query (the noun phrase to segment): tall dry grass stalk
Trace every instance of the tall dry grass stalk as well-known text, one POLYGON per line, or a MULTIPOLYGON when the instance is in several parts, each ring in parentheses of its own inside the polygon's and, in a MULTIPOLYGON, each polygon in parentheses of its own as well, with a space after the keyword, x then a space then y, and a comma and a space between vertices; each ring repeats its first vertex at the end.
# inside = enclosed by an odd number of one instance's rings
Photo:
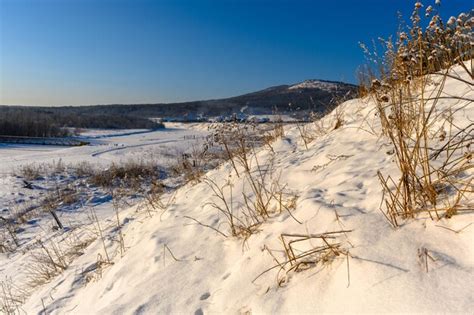
MULTIPOLYGON (((296 205, 297 195, 287 192, 286 185, 280 184, 280 176, 276 176, 272 157, 262 163, 258 158, 259 148, 268 147, 271 156, 273 156, 272 142, 284 135, 283 124, 278 122, 263 130, 261 126, 249 123, 243 124, 234 123, 220 125, 215 130, 214 139, 223 149, 232 169, 229 179, 222 183, 210 178, 205 178, 201 181, 206 184, 212 192, 212 199, 207 204, 224 216, 225 224, 229 226, 231 236, 240 237, 246 239, 258 230, 259 225, 269 219, 273 215, 287 210, 294 219, 291 212, 296 205), (242 202, 235 202, 234 181, 242 186, 237 197, 242 197, 242 202)), ((220 235, 228 237, 228 233, 203 223, 193 218, 188 217, 199 224, 216 230, 220 235)))
POLYGON ((456 111, 473 104, 474 100, 461 96, 452 96, 451 91, 446 91, 445 86, 447 80, 456 80, 458 84, 472 90, 473 84, 473 51, 472 47, 474 18, 469 14, 461 14, 445 23, 432 6, 426 8, 424 16, 430 18, 427 29, 422 28, 422 4, 417 2, 411 18, 412 22, 407 32, 399 31, 397 41, 387 40, 382 42, 385 50, 381 57, 363 46, 369 59, 376 64, 380 78, 372 78, 371 86, 365 88, 375 103, 381 122, 383 135, 389 139, 394 149, 395 159, 400 172, 400 179, 395 179, 390 176, 384 176, 379 170, 378 175, 384 191, 383 205, 382 210, 391 224, 395 227, 399 226, 404 219, 415 217, 418 213, 426 213, 433 219, 448 218, 460 212, 473 210, 472 197, 473 190, 471 170, 473 130, 473 124, 465 126, 453 120, 456 111), (467 75, 466 79, 452 71, 454 66, 460 66, 467 75), (441 100, 455 104, 457 108, 440 108, 441 100), (439 125, 447 127, 448 131, 437 129, 439 125))
POLYGON ((21 306, 24 302, 28 293, 13 283, 12 279, 8 278, 4 279, 0 280, 0 313, 8 315, 22 314, 25 313, 21 308, 21 306))

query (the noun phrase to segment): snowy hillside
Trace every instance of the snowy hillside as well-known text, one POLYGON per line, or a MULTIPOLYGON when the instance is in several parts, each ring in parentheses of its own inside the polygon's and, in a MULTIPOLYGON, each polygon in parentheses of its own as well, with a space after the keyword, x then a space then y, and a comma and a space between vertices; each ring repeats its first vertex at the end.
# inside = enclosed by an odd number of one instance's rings
MULTIPOLYGON (((470 313, 474 306, 473 284, 474 280, 474 215, 470 210, 446 219, 433 220, 425 213, 406 221, 398 228, 393 228, 380 210, 382 191, 377 171, 397 177, 398 171, 390 142, 381 133, 381 125, 372 100, 367 98, 347 101, 321 120, 310 124, 285 127, 285 136, 261 148, 248 158, 249 172, 239 163, 235 166, 228 162, 206 174, 199 183, 190 182, 176 192, 162 198, 167 205, 162 212, 150 213, 138 205, 119 212, 123 236, 123 248, 107 234, 92 241, 70 265, 50 282, 37 288, 19 309, 21 313, 75 314, 240 313, 302 313, 327 312, 376 313, 389 312, 470 313), (260 205, 253 185, 265 185, 260 205), (229 223, 229 212, 237 228, 233 231, 229 223), (248 209, 258 209, 259 216, 248 209)), ((474 118, 474 92, 470 86, 448 77, 441 95, 458 96, 441 100, 436 109, 441 113, 450 108, 457 127, 468 126, 474 118)), ((3 276, 15 278, 29 261, 18 258, 13 265, 2 269, 3 276)), ((455 67, 450 74, 473 82, 460 67, 455 67)), ((117 219, 112 212, 109 218, 100 218, 103 227, 117 219)), ((429 88, 433 91, 439 88, 439 77, 434 76, 429 88)), ((466 168, 466 176, 472 177, 472 169, 466 168)), ((106 234, 115 232, 104 228, 106 234)))
POLYGON ((319 89, 327 91, 329 91, 337 89, 340 85, 339 83, 327 81, 315 80, 306 80, 302 82, 291 86, 287 89, 293 90, 298 89, 319 89))

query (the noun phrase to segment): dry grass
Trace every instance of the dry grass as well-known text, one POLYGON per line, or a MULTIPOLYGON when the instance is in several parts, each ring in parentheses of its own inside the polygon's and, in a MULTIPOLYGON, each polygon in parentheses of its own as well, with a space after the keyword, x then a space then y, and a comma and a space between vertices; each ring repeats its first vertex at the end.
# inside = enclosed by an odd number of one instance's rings
POLYGON ((33 164, 28 164, 26 165, 22 165, 18 170, 16 173, 17 176, 19 176, 23 177, 28 180, 35 180, 41 178, 41 176, 44 172, 43 168, 41 165, 33 164))
POLYGON ((41 240, 37 240, 36 244, 39 248, 30 253, 31 260, 26 269, 29 276, 29 280, 28 285, 33 288, 48 282, 57 275, 61 273, 66 269, 70 262, 66 252, 61 249, 59 245, 54 242, 45 243, 41 240))
POLYGON ((77 257, 82 255, 85 248, 95 240, 94 235, 88 235, 79 237, 73 232, 66 234, 62 240, 55 239, 51 239, 47 241, 37 239, 35 243, 36 247, 29 250, 29 262, 25 267, 25 271, 28 280, 26 284, 29 289, 33 289, 51 281, 52 279, 66 270, 71 262, 77 257))
POLYGON ((308 144, 312 142, 316 137, 311 131, 311 125, 308 123, 299 123, 299 121, 296 125, 301 138, 306 150, 308 150, 308 144))
POLYGON ((222 183, 207 177, 201 180, 212 190, 212 200, 206 203, 225 217, 225 225, 229 227, 229 232, 203 223, 194 218, 188 217, 199 224, 214 230, 224 237, 232 236, 246 239, 258 231, 258 227, 272 216, 287 210, 293 216, 291 212, 296 206, 297 195, 287 192, 286 185, 280 184, 280 178, 275 173, 271 156, 263 165, 258 156, 259 149, 266 146, 269 150, 272 157, 273 153, 272 143, 284 135, 284 131, 282 122, 261 126, 249 123, 245 124, 232 123, 219 125, 214 128, 213 141, 222 148, 233 170, 226 181, 222 183), (239 183, 239 196, 235 196, 233 182, 239 183), (233 199, 239 199, 243 202, 237 202, 233 199))
MULTIPOLYGON (((208 178, 203 181, 213 191, 213 198, 217 200, 206 203, 224 215, 226 224, 229 226, 232 236, 246 238, 255 232, 260 224, 260 221, 257 215, 250 213, 243 216, 236 213, 233 197, 232 189, 233 187, 229 179, 224 185, 219 185, 214 181, 208 178)), ((227 237, 226 233, 219 230, 220 235, 227 237)))
POLYGON ((422 265, 426 272, 430 271, 429 270, 429 262, 435 262, 436 260, 432 255, 427 248, 423 247, 418 249, 418 258, 421 265, 422 265))
POLYGON ((171 167, 172 173, 176 176, 182 176, 185 183, 191 182, 192 183, 196 183, 200 182, 201 177, 204 173, 206 168, 205 159, 206 151, 199 151, 194 147, 191 154, 181 153, 177 158, 176 164, 171 167))
POLYGON ((25 296, 27 296, 26 292, 18 287, 13 282, 10 278, 5 278, 4 280, 0 280, 0 313, 8 315, 21 314, 25 312, 21 310, 21 306, 25 300, 25 296))
POLYGON ((18 176, 25 178, 27 180, 35 180, 47 177, 51 177, 66 173, 65 172, 67 167, 61 159, 56 160, 58 161, 54 160, 49 163, 31 163, 20 166, 14 173, 18 176))
POLYGON ((73 169, 73 173, 79 178, 89 177, 90 176, 94 174, 95 170, 91 163, 84 161, 82 161, 71 167, 73 169))
POLYGON ((369 59, 377 63, 380 79, 373 78, 370 88, 366 88, 376 104, 384 135, 389 139, 394 149, 395 159, 401 174, 399 180, 377 172, 384 191, 383 207, 382 211, 393 226, 398 227, 404 219, 415 217, 418 213, 426 213, 433 219, 449 218, 458 213, 473 210, 472 197, 473 188, 472 177, 469 172, 472 167, 472 136, 474 125, 460 126, 453 120, 455 109, 449 108, 442 111, 438 109, 440 101, 449 99, 460 108, 473 104, 474 99, 452 96, 444 88, 447 79, 456 80, 470 89, 474 84, 452 74, 449 70, 455 65, 460 65, 473 80, 472 61, 473 53, 469 40, 472 35, 471 29, 473 20, 462 14, 456 19, 443 23, 439 15, 433 13, 433 9, 427 9, 426 16, 430 17, 429 27, 425 30, 421 28, 421 6, 417 4, 412 15, 412 24, 408 33, 400 31, 396 42, 384 41, 385 52, 383 58, 375 60, 376 53, 367 52, 369 59))
MULTIPOLYGON (((308 123, 303 123, 297 122, 296 126, 302 142, 307 151, 310 143, 316 139, 329 133, 335 130, 342 128, 344 124, 344 110, 342 106, 336 106, 330 111, 325 111, 324 113, 320 114, 311 113, 309 118, 310 122, 308 123)), ((345 96, 337 99, 333 99, 331 103, 340 105, 347 100, 345 96)))
POLYGON ((266 247, 265 248, 277 264, 260 273, 253 281, 254 281, 271 270, 278 269, 277 278, 277 282, 279 286, 283 286, 288 280, 289 274, 293 272, 299 272, 319 265, 323 266, 330 263, 338 258, 343 257, 347 260, 348 276, 348 285, 350 281, 349 274, 349 252, 346 245, 347 242, 340 239, 341 235, 347 238, 347 234, 352 230, 343 230, 339 231, 329 232, 318 234, 294 234, 284 233, 279 236, 282 244, 284 255, 283 260, 278 260, 274 252, 266 247))
POLYGON ((17 249, 20 245, 17 235, 16 236, 17 225, 14 220, 10 219, 6 219, 0 216, 0 253, 12 252, 17 249))
POLYGON ((90 209, 90 216, 91 222, 93 222, 95 232, 99 238, 103 247, 104 253, 104 255, 106 259, 105 261, 110 265, 111 261, 107 248, 105 236, 103 227, 102 227, 98 218, 97 215, 93 209, 90 209))
POLYGON ((114 223, 116 224, 115 229, 117 236, 117 240, 119 244, 119 248, 121 256, 122 258, 124 254, 126 249, 125 246, 125 242, 123 230, 122 222, 120 218, 120 210, 123 204, 123 200, 125 196, 123 189, 113 189, 113 187, 110 191, 110 195, 112 196, 112 205, 114 210, 116 222, 114 223))
POLYGON ((95 170, 89 180, 92 184, 109 189, 113 187, 128 187, 132 189, 138 189, 142 182, 147 181, 151 181, 159 177, 159 169, 151 162, 147 162, 140 160, 137 161, 133 160, 129 160, 122 163, 114 163, 105 170, 95 170))
MULTIPOLYGON (((236 202, 232 183, 230 179, 221 185, 208 177, 202 180, 212 190, 212 200, 206 204, 217 210, 225 219, 225 224, 229 226, 231 236, 238 237, 246 239, 258 231, 259 226, 273 216, 287 211, 293 219, 299 222, 293 215, 292 212, 296 207, 298 196, 295 194, 287 191, 286 185, 281 185, 278 178, 273 177, 270 181, 270 168, 262 172, 253 172, 245 175, 241 182, 242 186, 241 196, 243 200, 243 203, 236 202)), ((227 232, 211 227, 223 236, 228 237, 227 232)), ((206 227, 210 227, 196 220, 192 218, 193 220, 206 227)))
POLYGON ((140 210, 145 210, 150 218, 157 212, 160 212, 160 220, 162 216, 175 202, 176 191, 172 193, 168 198, 164 198, 163 194, 164 195, 166 191, 166 187, 162 183, 158 182, 153 182, 150 189, 144 193, 145 202, 141 204, 138 208, 140 210))

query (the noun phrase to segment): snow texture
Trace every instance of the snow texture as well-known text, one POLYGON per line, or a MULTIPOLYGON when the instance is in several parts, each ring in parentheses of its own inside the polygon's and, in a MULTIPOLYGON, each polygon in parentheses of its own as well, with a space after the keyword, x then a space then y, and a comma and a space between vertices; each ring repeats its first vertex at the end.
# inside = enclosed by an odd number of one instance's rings
MULTIPOLYGON (((367 99, 355 99, 341 104, 338 110, 343 112, 343 126, 334 131, 329 127, 305 148, 296 126, 287 126, 284 137, 273 144, 273 152, 265 147, 256 154, 262 164, 272 161, 275 175, 298 198, 292 214, 301 224, 286 212, 273 216, 246 240, 221 236, 212 229, 196 224, 190 217, 227 233, 223 218, 209 203, 216 200, 206 183, 189 184, 176 191, 176 201, 164 214, 149 217, 136 206, 123 210, 120 214, 123 221, 126 251, 123 256, 116 254, 112 265, 105 267, 99 275, 94 270, 98 254, 103 255, 102 244, 96 239, 61 275, 34 291, 22 308, 28 314, 42 313, 44 306, 49 314, 149 314, 178 313, 197 314, 220 313, 286 314, 321 313, 472 313, 474 305, 474 224, 474 216, 471 212, 435 222, 422 215, 397 229, 392 228, 379 210, 382 192, 376 171, 397 176, 398 172, 388 140, 380 136, 381 127, 372 102, 367 99), (282 287, 277 284, 278 268, 255 279, 258 275, 285 258, 280 238, 281 233, 315 234, 340 230, 353 230, 340 240, 351 254, 300 272, 289 272, 282 287), (427 271, 418 253, 425 248, 431 255, 427 271), (91 274, 95 275, 89 282, 84 279, 91 274)), ((10 167, 14 161, 41 160, 59 150, 65 159, 97 158, 112 159, 123 153, 120 146, 107 145, 94 147, 59 149, 16 155, 16 149, 1 149, 2 163, 10 167)), ((244 178, 236 176, 228 162, 205 175, 220 184, 230 180, 233 186, 234 204, 242 204, 242 191, 247 189, 244 178)), ((166 131, 121 137, 130 154, 151 144, 157 145, 172 140, 157 135, 166 131)), ((440 100, 439 108, 460 107, 455 116, 458 126, 467 125, 474 119, 474 106, 465 101, 440 100)), ((25 262, 22 255, 1 259, 0 271, 3 275, 14 276, 25 262)), ((448 94, 474 99, 474 90, 448 78, 444 89, 448 94)), ((290 88, 332 88, 331 82, 307 81, 290 88)), ((322 119, 331 127, 336 111, 322 119)), ((460 68, 455 68, 465 79, 470 80, 460 68)), ((114 219, 109 211, 110 218, 101 217, 104 222, 114 219)))

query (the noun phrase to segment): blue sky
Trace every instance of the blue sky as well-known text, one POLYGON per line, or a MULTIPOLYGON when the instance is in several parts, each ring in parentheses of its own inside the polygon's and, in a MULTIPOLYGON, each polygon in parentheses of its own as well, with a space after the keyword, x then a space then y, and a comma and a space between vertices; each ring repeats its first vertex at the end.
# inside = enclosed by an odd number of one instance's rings
MULTIPOLYGON (((397 11, 401 11, 408 20, 414 1, 402 0, 328 0, 324 1, 270 0, 240 1, 176 0, 0 0, 0 104, 51 105, 170 102, 226 97, 254 91, 274 85, 293 83, 312 78, 355 82, 356 67, 365 61, 357 42, 368 42, 380 36, 387 36, 397 31, 397 11)), ((472 2, 465 0, 442 0, 441 11, 443 16, 455 15, 472 8, 472 2)), ((432 4, 434 0, 421 1, 426 5, 432 4)))

